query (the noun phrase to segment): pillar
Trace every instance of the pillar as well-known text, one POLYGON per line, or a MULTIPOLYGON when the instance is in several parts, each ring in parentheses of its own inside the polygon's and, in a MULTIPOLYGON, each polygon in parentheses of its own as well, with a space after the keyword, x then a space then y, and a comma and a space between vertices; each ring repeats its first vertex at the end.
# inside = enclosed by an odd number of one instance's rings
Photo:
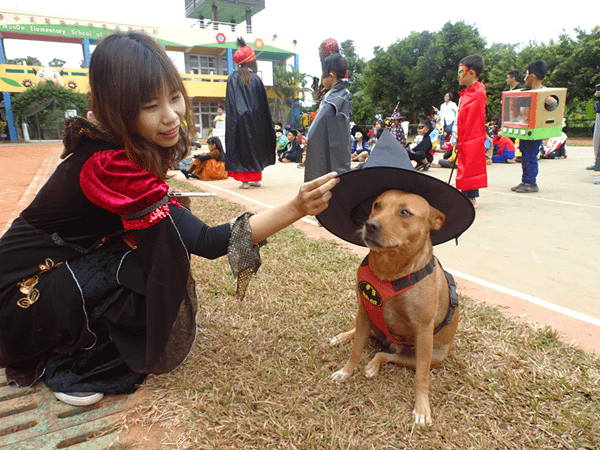
POLYGON ((218 30, 218 10, 216 4, 213 4, 212 7, 212 15, 213 29, 218 30))
POLYGON ((227 51, 227 60, 228 76, 230 76, 233 72, 234 71, 233 64, 233 50, 230 48, 228 48, 227 51))
POLYGON ((82 41, 82 46, 84 59, 85 63, 85 67, 88 68, 91 60, 90 43, 90 42, 88 38, 84 38, 82 41))
MULTIPOLYGON (((11 92, 3 92, 3 97, 5 106, 6 116, 7 125, 9 133, 9 137, 12 142, 18 141, 18 136, 17 131, 14 124, 14 120, 12 111, 11 92)), ((0 64, 6 64, 6 60, 3 39, 4 38, 0 37, 0 64)))
POLYGON ((247 9, 246 12, 246 32, 249 34, 253 33, 252 32, 252 18, 251 9, 247 9))

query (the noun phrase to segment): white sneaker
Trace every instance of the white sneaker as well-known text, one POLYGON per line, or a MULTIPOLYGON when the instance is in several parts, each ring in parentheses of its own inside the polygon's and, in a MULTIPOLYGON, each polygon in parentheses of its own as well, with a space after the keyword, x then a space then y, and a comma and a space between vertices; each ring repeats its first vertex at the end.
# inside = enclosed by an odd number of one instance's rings
POLYGON ((259 181, 253 181, 248 183, 250 186, 259 187, 261 186, 261 182, 259 181))
POLYGON ((92 393, 90 392, 82 393, 77 392, 69 393, 54 392, 57 399, 67 404, 74 406, 86 406, 94 404, 100 401, 104 397, 104 393, 92 393))
POLYGON ((248 189, 250 188, 250 184, 245 182, 244 182, 240 185, 240 189, 248 189))

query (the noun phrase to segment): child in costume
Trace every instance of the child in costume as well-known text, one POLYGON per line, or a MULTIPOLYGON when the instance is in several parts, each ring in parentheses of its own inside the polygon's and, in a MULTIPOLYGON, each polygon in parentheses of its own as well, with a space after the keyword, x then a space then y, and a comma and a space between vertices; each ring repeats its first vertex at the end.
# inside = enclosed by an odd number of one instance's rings
POLYGON ((225 153, 223 149, 221 141, 218 137, 209 137, 207 140, 207 145, 209 149, 209 152, 197 156, 187 169, 191 176, 201 180, 218 180, 227 179, 228 176, 225 170, 225 153))
POLYGON ((492 159, 493 163, 514 163, 515 152, 516 150, 512 140, 505 136, 502 136, 500 131, 496 130, 493 139, 492 143, 493 147, 493 154, 492 159))
POLYGON ((352 104, 347 82, 345 78, 347 69, 347 61, 339 54, 335 53, 324 59, 324 64, 327 74, 323 79, 323 83, 327 91, 320 104, 318 112, 307 134, 305 169, 305 182, 312 180, 332 171, 343 173, 350 170, 350 129, 349 122, 352 104))
POLYGON ((407 144, 406 136, 404 130, 400 121, 403 119, 400 112, 400 103, 398 102, 394 110, 392 115, 390 116, 391 124, 389 130, 396 139, 402 146, 406 148, 407 144))
POLYGON ((239 188, 246 189, 252 186, 260 187, 262 178, 262 172, 266 166, 275 164, 275 154, 273 150, 276 146, 276 138, 265 88, 257 72, 256 56, 252 48, 244 43, 243 39, 238 39, 239 49, 233 54, 233 59, 240 67, 230 75, 227 82, 226 99, 227 118, 226 123, 226 168, 230 177, 242 182, 239 188))
POLYGON ((277 128, 277 124, 275 128, 276 140, 276 152, 279 157, 285 150, 289 141, 284 131, 281 127, 277 128))
MULTIPOLYGON (((537 184, 537 176, 539 172, 538 159, 538 155, 542 146, 542 139, 532 140, 520 139, 519 145, 519 149, 521 153, 522 181, 519 185, 512 187, 511 190, 518 193, 529 193, 538 192, 539 188, 537 184)), ((542 60, 536 60, 528 65, 525 78, 525 84, 531 89, 544 89, 542 81, 546 75, 548 68, 547 64, 542 60)), ((546 101, 546 107, 550 110, 555 109, 558 104, 556 100, 552 97, 548 97, 546 101)))
MULTIPOLYGON (((417 144, 410 147, 408 153, 410 160, 417 162, 415 169, 416 170, 428 171, 431 166, 431 162, 433 161, 434 155, 432 144, 430 137, 433 129, 433 126, 430 120, 425 119, 420 121, 417 132, 419 137, 421 138, 417 144)), ((417 142, 416 138, 414 142, 417 142)))
POLYGON ((485 144, 487 131, 485 121, 486 92, 483 84, 477 80, 484 69, 484 61, 481 55, 475 54, 464 58, 459 62, 458 75, 459 84, 467 87, 459 93, 460 97, 457 121, 457 168, 456 187, 460 190, 470 199, 474 206, 477 204, 476 199, 479 195, 479 189, 487 187, 487 178, 485 144))
POLYGON ((42 379, 61 401, 78 406, 96 403, 106 394, 133 393, 149 373, 162 374, 177 368, 188 356, 196 337, 197 297, 190 267, 190 253, 212 259, 228 254, 238 281, 238 297, 243 298, 249 277, 260 265, 257 243, 307 214, 315 215, 325 209, 337 180, 334 173, 302 186, 296 197, 271 210, 255 215, 246 213, 226 224, 210 227, 168 195, 167 169, 187 156, 195 130, 189 101, 181 77, 161 45, 146 33, 132 32, 110 34, 95 47, 89 69, 90 99, 97 124, 78 116, 65 121, 63 161, 0 240, 0 367, 5 367, 7 381, 27 388, 42 379))
POLYGON ((302 156, 303 154, 302 149, 297 139, 298 131, 290 129, 287 133, 288 144, 285 148, 283 153, 279 156, 279 162, 290 163, 294 162, 298 163, 302 162, 302 156))
POLYGON ((351 134, 354 138, 351 144, 351 157, 352 161, 356 161, 363 162, 369 157, 370 153, 370 148, 364 131, 359 125, 354 125, 351 130, 351 134))

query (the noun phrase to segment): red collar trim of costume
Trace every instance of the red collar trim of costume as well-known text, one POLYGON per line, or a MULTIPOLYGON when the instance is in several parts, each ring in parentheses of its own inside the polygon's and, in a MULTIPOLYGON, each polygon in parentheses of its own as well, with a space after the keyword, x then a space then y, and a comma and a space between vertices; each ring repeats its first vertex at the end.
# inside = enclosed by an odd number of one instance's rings
POLYGON ((411 288, 418 282, 432 273, 434 269, 435 261, 433 255, 429 264, 422 269, 407 276, 394 281, 384 281, 377 278, 370 269, 367 255, 361 264, 358 270, 358 288, 363 305, 371 320, 393 343, 406 344, 393 336, 388 329, 383 316, 383 309, 386 301, 390 298, 411 288))

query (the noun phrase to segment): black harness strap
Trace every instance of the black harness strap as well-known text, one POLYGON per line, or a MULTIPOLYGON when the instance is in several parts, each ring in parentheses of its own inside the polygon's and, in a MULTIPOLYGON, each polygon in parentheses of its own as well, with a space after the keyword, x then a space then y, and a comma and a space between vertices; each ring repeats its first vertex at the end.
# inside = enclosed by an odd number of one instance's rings
MULTIPOLYGON (((446 277, 449 289, 449 307, 446 316, 442 322, 434 329, 434 334, 436 334, 440 331, 447 325, 451 323, 455 310, 459 305, 456 283, 452 275, 444 270, 444 273, 446 277)), ((443 271, 443 268, 438 259, 438 263, 443 271)))
POLYGON ((434 269, 435 263, 435 257, 432 257, 428 265, 420 270, 409 275, 391 282, 392 285, 396 292, 403 290, 407 288, 411 287, 432 273, 434 269))

